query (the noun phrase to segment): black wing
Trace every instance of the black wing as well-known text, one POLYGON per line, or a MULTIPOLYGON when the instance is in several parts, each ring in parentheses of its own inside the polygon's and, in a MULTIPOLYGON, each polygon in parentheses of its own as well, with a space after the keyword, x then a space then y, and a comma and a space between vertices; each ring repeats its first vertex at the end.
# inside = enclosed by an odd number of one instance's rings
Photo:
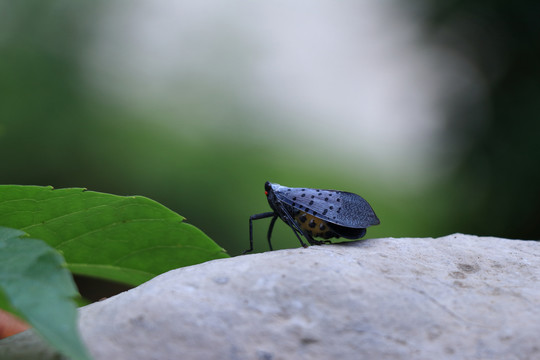
POLYGON ((352 228, 365 228, 370 226, 379 224, 380 222, 368 202, 360 196, 353 193, 332 190, 328 190, 304 188, 291 188, 280 186, 274 192, 278 200, 291 206, 301 211, 304 211, 325 221, 342 226, 352 228))

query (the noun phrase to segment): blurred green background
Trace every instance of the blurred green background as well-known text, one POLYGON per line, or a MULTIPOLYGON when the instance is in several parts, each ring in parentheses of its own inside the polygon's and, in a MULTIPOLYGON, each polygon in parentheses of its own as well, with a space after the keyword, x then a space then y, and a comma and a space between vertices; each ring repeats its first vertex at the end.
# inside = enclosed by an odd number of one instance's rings
MULTIPOLYGON (((214 2, 137 1, 0 1, 0 183, 77 187, 123 195, 143 195, 159 201, 185 217, 235 256, 248 247, 248 217, 269 210, 263 187, 266 180, 289 186, 337 189, 358 193, 370 202, 382 223, 368 230, 367 237, 441 236, 456 232, 524 239, 540 239, 540 190, 539 186, 540 130, 540 3, 493 1, 418 1, 409 3, 364 1, 254 4, 246 1, 223 4, 214 2)), ((282 223, 275 227, 275 247, 298 247, 292 232, 282 223)), ((265 251, 268 219, 255 222, 255 250, 265 251)))

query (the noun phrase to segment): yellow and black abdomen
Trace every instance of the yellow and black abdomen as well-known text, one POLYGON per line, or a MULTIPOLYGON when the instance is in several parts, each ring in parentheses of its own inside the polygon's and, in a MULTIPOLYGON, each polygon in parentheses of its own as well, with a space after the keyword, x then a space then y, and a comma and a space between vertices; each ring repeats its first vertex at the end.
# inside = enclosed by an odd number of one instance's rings
POLYGON ((296 211, 295 219, 299 225, 305 232, 314 237, 318 237, 326 239, 329 239, 333 237, 339 237, 330 227, 327 222, 323 220, 305 212, 300 211, 296 211))
POLYGON ((325 239, 336 238, 358 239, 364 236, 366 232, 366 228, 351 228, 342 226, 328 222, 310 214, 295 209, 295 219, 300 226, 305 232, 313 237, 317 237, 325 239))

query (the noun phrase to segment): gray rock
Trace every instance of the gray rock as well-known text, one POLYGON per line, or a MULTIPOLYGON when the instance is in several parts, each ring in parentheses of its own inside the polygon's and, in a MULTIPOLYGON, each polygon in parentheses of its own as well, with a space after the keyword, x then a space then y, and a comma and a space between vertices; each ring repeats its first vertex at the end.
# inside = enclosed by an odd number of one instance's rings
POLYGON ((80 327, 83 337, 95 359, 258 359, 262 360, 297 359, 540 359, 540 242, 513 240, 457 234, 441 238, 398 238, 372 239, 351 243, 276 251, 213 261, 168 272, 136 288, 103 301, 81 308, 80 327))

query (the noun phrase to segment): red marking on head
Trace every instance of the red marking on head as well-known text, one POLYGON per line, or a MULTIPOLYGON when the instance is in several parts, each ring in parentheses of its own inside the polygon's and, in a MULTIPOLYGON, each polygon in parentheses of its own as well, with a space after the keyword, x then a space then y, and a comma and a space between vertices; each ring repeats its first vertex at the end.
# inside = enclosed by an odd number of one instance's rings
POLYGON ((265 195, 268 196, 268 191, 265 191, 265 195))

